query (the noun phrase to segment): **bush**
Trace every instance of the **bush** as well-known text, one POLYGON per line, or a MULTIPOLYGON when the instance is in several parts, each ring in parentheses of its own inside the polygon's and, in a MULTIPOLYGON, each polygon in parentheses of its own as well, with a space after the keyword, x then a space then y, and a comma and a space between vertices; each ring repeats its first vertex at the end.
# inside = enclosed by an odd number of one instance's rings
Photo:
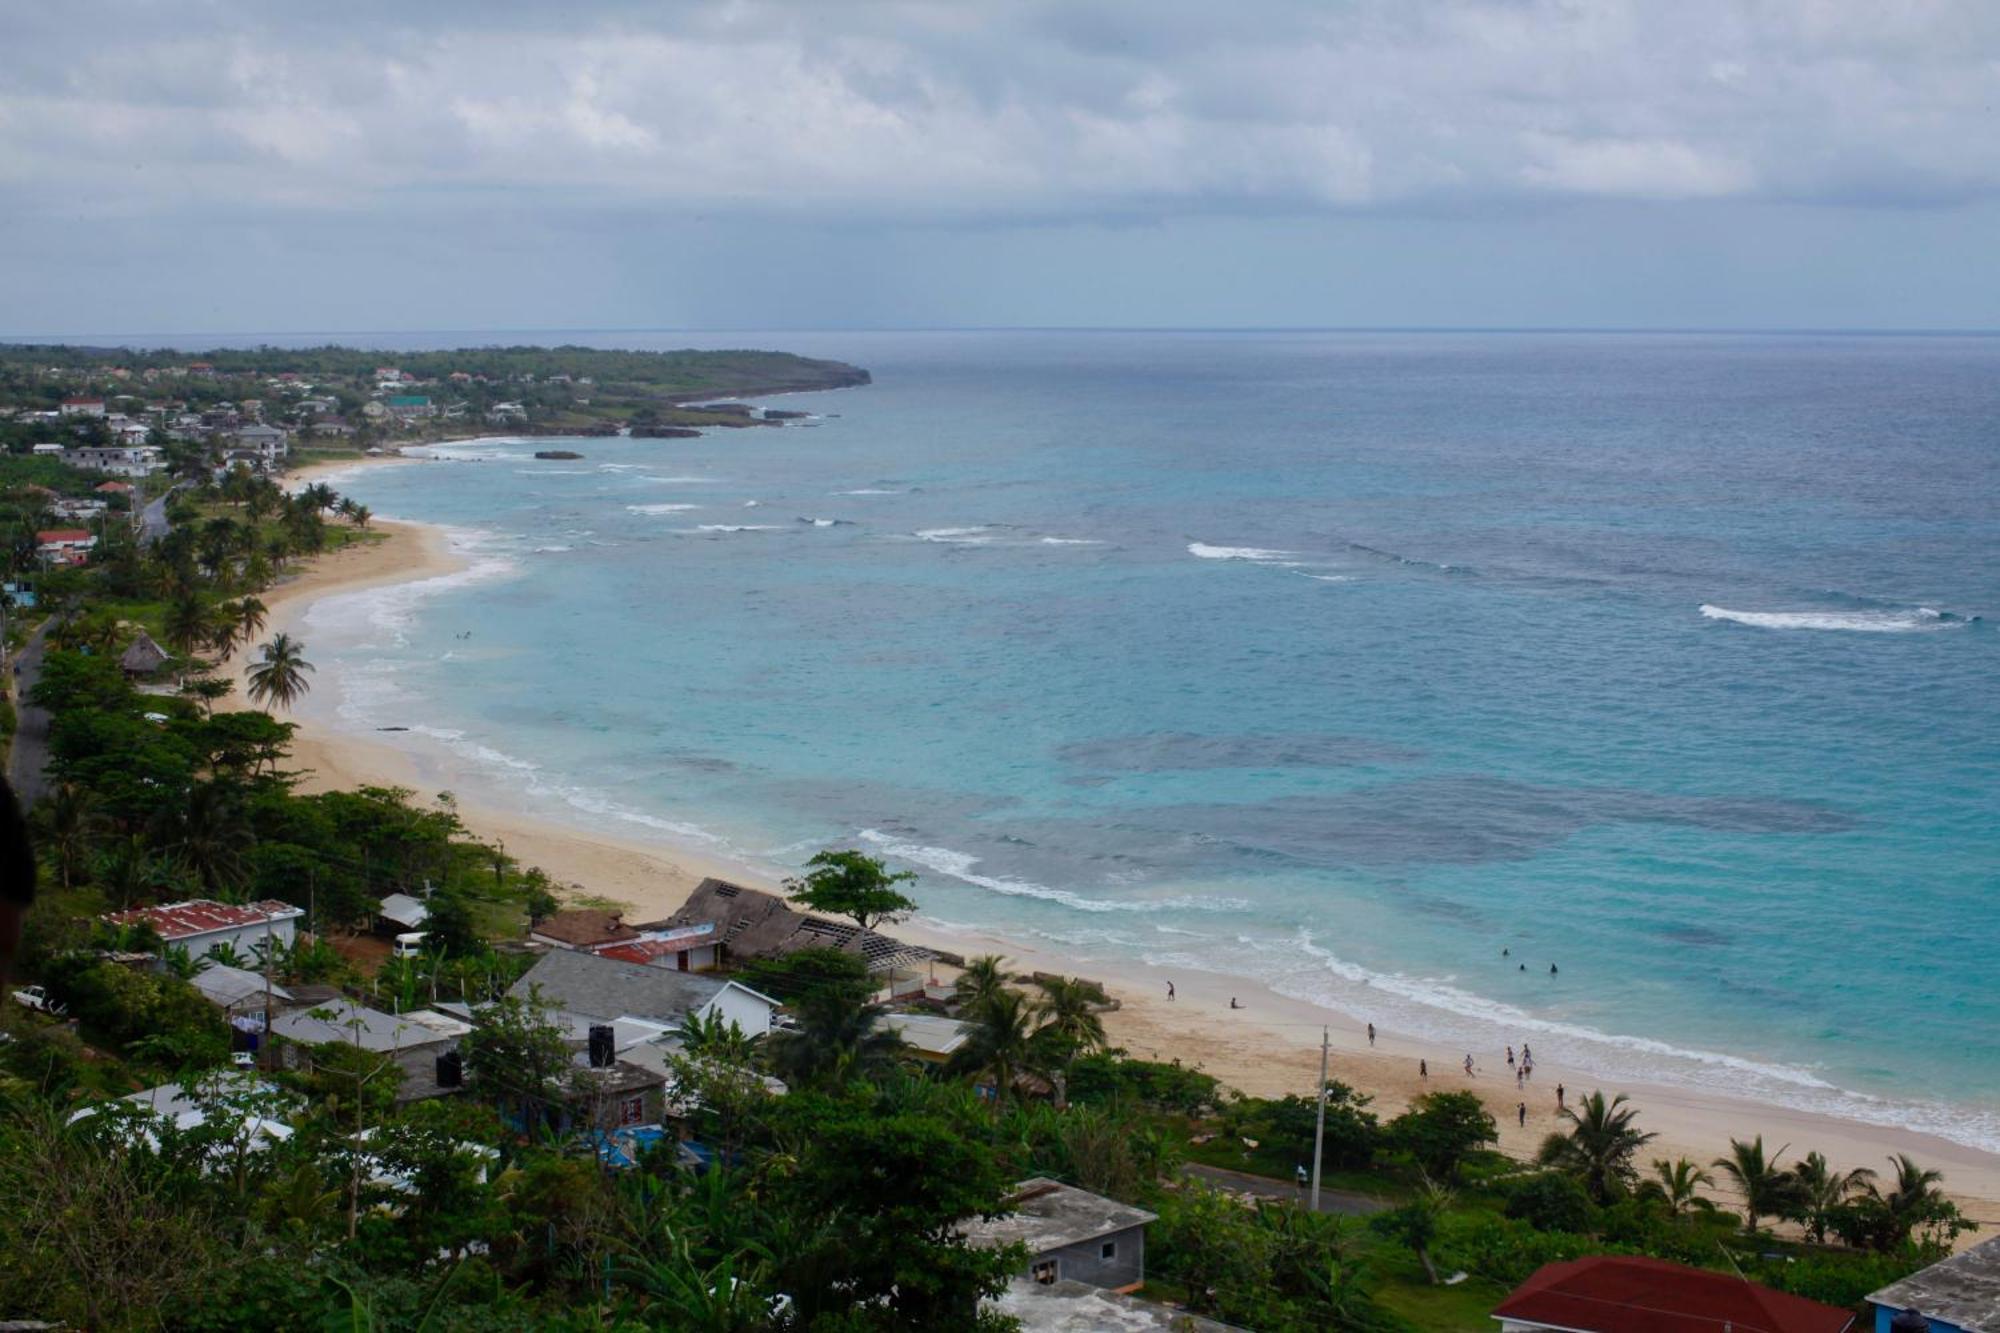
POLYGON ((1431 1093, 1417 1099, 1408 1111, 1392 1120, 1387 1128, 1388 1141, 1395 1149, 1407 1153, 1423 1170, 1440 1181, 1451 1181, 1460 1163, 1487 1144, 1497 1141, 1497 1129, 1493 1118, 1476 1095, 1468 1092, 1431 1093))
POLYGON ((1508 1286, 1517 1285, 1546 1263, 1570 1260, 1606 1249, 1585 1236, 1568 1232, 1538 1231, 1529 1224, 1482 1212, 1461 1212, 1446 1215, 1439 1226, 1433 1252, 1441 1271, 1463 1270, 1508 1286))
POLYGON ((1067 1092, 1071 1102, 1086 1104, 1128 1100, 1161 1110, 1196 1116, 1216 1104, 1220 1094, 1220 1084, 1214 1077, 1180 1063, 1137 1060, 1110 1053, 1099 1053, 1079 1058, 1069 1069, 1067 1092))
POLYGON ((1912 1253, 1893 1254, 1811 1254, 1791 1262, 1766 1263, 1750 1274, 1754 1279, 1784 1292, 1840 1307, 1857 1307, 1870 1293, 1899 1280, 1927 1264, 1925 1259, 1912 1253))
POLYGON ((1542 1172, 1522 1179, 1508 1188, 1505 1214, 1508 1218, 1526 1222, 1537 1230, 1582 1233, 1594 1230, 1597 1211, 1581 1184, 1569 1176, 1555 1172, 1542 1172))

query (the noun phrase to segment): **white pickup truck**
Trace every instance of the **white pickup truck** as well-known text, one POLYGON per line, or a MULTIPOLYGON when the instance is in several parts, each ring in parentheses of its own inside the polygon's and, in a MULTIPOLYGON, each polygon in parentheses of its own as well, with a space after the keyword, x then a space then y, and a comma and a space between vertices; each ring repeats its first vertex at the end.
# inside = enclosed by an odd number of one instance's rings
POLYGON ((12 992, 12 999, 17 1003, 36 1011, 52 1015, 60 1015, 63 1011, 61 1006, 49 1000, 45 988, 39 985, 32 985, 12 992))

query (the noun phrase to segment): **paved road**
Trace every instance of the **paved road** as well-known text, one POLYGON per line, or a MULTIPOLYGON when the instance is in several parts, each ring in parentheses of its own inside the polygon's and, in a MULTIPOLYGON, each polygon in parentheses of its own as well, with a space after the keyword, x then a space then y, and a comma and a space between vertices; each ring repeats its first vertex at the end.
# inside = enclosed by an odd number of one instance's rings
POLYGON ((140 517, 140 536, 142 544, 149 546, 155 543, 167 534, 171 526, 166 515, 166 504, 180 485, 176 484, 142 509, 140 517))
MULTIPOLYGON (((1303 1204, 1309 1193, 1309 1187, 1295 1187, 1292 1183, 1261 1176, 1198 1164, 1185 1164, 1184 1173, 1229 1190, 1254 1194, 1258 1197, 1303 1204)), ((1356 1193, 1332 1189, 1322 1186, 1319 1212, 1361 1216, 1381 1211, 1389 1206, 1380 1200, 1356 1193)))
POLYGON ((39 678, 46 634, 53 623, 52 618, 37 629, 14 660, 17 708, 17 726, 9 757, 8 778, 23 809, 30 809, 45 793, 44 769, 47 759, 49 717, 46 711, 27 703, 27 697, 39 678))

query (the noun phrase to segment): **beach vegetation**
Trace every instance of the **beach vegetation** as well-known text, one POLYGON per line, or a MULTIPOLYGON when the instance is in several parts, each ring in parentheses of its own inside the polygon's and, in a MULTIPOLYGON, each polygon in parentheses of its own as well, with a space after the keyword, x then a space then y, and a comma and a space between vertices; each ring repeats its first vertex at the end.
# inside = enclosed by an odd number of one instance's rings
POLYGON ((267 708, 273 706, 288 709, 311 688, 307 676, 316 669, 303 656, 304 646, 287 634, 281 633, 262 646, 260 657, 246 677, 249 698, 267 708))
POLYGON ((1767 1154, 1762 1135, 1749 1140, 1730 1140, 1730 1154, 1711 1163, 1743 1199, 1745 1229, 1754 1235, 1761 1219, 1767 1216, 1776 1219, 1791 1215, 1799 1206, 1801 1194, 1797 1179, 1792 1173, 1779 1169, 1778 1162, 1786 1148, 1767 1154))
POLYGON ((806 875, 785 881, 793 898, 814 911, 853 920, 858 928, 865 931, 901 919, 916 909, 917 902, 897 890, 896 885, 914 880, 913 872, 889 872, 882 862, 856 850, 826 850, 808 859, 806 875))
POLYGON ((1652 1174, 1638 1185, 1638 1195, 1643 1199, 1658 1201, 1670 1217, 1677 1217, 1694 1208, 1713 1206, 1699 1194, 1699 1190, 1713 1185, 1714 1180, 1711 1174, 1685 1156, 1673 1160, 1655 1159, 1652 1163, 1652 1174))
POLYGON ((1552 1134, 1543 1142, 1538 1159, 1541 1164, 1572 1174, 1581 1181, 1590 1199, 1601 1206, 1634 1186, 1638 1175, 1632 1161, 1637 1151, 1656 1136, 1636 1128, 1637 1110, 1622 1093, 1608 1100, 1601 1091, 1594 1091, 1561 1109, 1558 1117, 1568 1123, 1568 1131, 1552 1134))
POLYGON ((1469 1092, 1438 1092, 1422 1095, 1412 1102, 1409 1110, 1391 1120, 1386 1127, 1387 1145, 1405 1155, 1435 1182, 1455 1181, 1460 1168, 1474 1153, 1497 1141, 1497 1125, 1476 1094, 1469 1092))

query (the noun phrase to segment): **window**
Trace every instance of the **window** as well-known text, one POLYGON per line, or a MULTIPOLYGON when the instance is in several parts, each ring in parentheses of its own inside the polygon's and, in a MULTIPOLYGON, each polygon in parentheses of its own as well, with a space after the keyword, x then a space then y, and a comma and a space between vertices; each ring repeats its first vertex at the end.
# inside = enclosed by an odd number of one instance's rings
POLYGON ((1101 1258, 1108 1261, 1116 1258, 1117 1252, 1117 1245, 1115 1241, 1104 1241, 1101 1246, 1101 1258))
POLYGON ((632 1096, 621 1101, 619 1111, 619 1125, 624 1126, 642 1124, 644 1117, 644 1096, 632 1096))
POLYGON ((1052 1259, 1035 1262, 1031 1268, 1031 1276, 1036 1283, 1046 1285, 1052 1285, 1058 1281, 1058 1261, 1052 1259))

